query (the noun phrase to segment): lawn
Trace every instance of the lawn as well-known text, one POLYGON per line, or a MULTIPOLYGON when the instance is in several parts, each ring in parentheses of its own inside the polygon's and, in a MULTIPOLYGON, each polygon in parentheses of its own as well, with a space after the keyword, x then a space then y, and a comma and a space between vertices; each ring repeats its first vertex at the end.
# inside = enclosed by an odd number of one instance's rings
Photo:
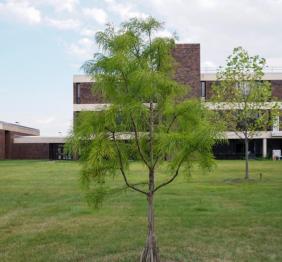
MULTIPOLYGON (((146 202, 143 195, 127 190, 106 199, 102 207, 96 211, 87 206, 79 180, 79 164, 75 162, 29 161, 0 161, 0 261, 136 261, 145 242, 146 232, 146 202)), ((156 230, 162 261, 282 261, 282 161, 251 161, 251 175, 253 179, 249 182, 242 182, 244 161, 217 161, 217 167, 212 173, 204 174, 199 170, 194 170, 191 177, 184 176, 178 177, 175 182, 157 193, 155 202, 156 212, 156 230), (262 180, 259 180, 259 173, 262 173, 262 180)), ((140 163, 132 163, 130 179, 134 181, 141 177, 144 170, 140 163)), ((165 179, 167 168, 163 166, 159 169, 158 180, 165 179)), ((112 188, 121 185, 121 179, 117 176, 111 183, 112 188)))

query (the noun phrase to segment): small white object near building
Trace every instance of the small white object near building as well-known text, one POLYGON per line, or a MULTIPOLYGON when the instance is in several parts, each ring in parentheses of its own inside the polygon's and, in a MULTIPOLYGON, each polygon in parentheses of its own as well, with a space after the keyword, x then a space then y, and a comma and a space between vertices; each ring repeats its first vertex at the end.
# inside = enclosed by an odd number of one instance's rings
POLYGON ((278 150, 272 150, 272 159, 275 160, 280 160, 281 158, 281 150, 280 149, 278 150))

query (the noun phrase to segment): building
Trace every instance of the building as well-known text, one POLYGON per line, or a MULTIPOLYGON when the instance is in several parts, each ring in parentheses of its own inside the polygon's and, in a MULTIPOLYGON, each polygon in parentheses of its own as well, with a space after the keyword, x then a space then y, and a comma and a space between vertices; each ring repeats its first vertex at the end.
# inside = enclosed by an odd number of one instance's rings
POLYGON ((31 159, 39 154, 37 146, 33 144, 31 144, 27 147, 26 147, 21 144, 15 144, 14 141, 18 136, 39 136, 41 132, 37 129, 27 127, 19 125, 20 124, 13 124, 0 121, 0 159, 16 159, 21 158, 26 155, 28 155, 31 159))
MULTIPOLYGON (((212 84, 216 81, 216 71, 201 71, 200 60, 200 44, 177 44, 173 52, 173 53, 178 65, 175 76, 175 80, 183 84, 188 84, 191 88, 189 93, 187 89, 187 97, 193 97, 201 99, 209 109, 213 109, 213 104, 208 101, 212 94, 211 89, 212 84)), ((73 79, 73 105, 74 117, 81 111, 98 111, 103 110, 108 106, 98 94, 92 94, 91 90, 91 86, 93 82, 88 76, 82 75, 75 75, 73 79)), ((278 118, 272 129, 267 131, 259 132, 250 141, 249 148, 251 157, 271 157, 272 153, 272 150, 282 150, 282 131, 280 131, 281 120, 278 118)), ((237 159, 244 158, 244 142, 233 132, 226 132, 226 137, 230 140, 228 144, 217 145, 214 149, 215 156, 219 159, 237 159)), ((282 110, 282 72, 277 72, 269 70, 271 71, 265 73, 263 80, 270 81, 272 88, 272 96, 278 98, 279 102, 280 110, 282 110)), ((269 108, 265 109, 271 109, 271 103, 269 103, 269 108)))
POLYGON ((0 160, 7 159, 69 159, 69 157, 65 155, 63 150, 65 138, 61 137, 44 137, 40 136, 40 131, 37 129, 10 123, 0 121, 0 160))
MULTIPOLYGON (((65 141, 65 137, 45 137, 39 136, 39 130, 6 123, 0 121, 0 159, 49 159, 54 160, 59 159, 70 159, 70 156, 65 155, 63 149, 65 141)), ((177 44, 173 51, 173 55, 177 62, 175 80, 179 82, 190 86, 191 90, 187 91, 187 97, 193 97, 201 99, 206 106, 212 109, 213 105, 208 102, 211 95, 211 84, 216 81, 216 76, 215 71, 201 71, 200 58, 200 44, 177 44)), ((108 105, 98 93, 93 93, 91 89, 93 82, 90 77, 83 75, 73 75, 73 111, 74 119, 80 111, 96 111, 105 110, 108 105)), ((251 155, 257 157, 270 157, 273 150, 282 150, 282 131, 280 131, 281 119, 277 119, 275 126, 270 130, 259 132, 250 142, 250 146, 251 155)), ((214 148, 215 157, 222 159, 235 159, 244 157, 244 144, 234 132, 226 132, 226 137, 230 140, 228 144, 219 145, 214 148)), ((281 111, 282 109, 282 72, 269 71, 265 74, 263 79, 271 82, 273 96, 278 98, 281 111)))

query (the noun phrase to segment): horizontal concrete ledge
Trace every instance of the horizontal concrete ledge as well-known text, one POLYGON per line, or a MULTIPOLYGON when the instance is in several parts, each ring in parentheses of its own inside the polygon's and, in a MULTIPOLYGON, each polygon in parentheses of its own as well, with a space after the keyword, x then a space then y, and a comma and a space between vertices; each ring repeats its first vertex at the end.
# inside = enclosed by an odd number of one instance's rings
POLYGON ((14 143, 17 144, 43 144, 60 143, 65 143, 66 141, 66 137, 52 137, 34 136, 18 136, 14 138, 14 143))
POLYGON ((282 136, 282 131, 273 131, 272 134, 273 139, 274 137, 278 137, 281 138, 282 136))
MULTIPOLYGON (((278 72, 280 73, 272 72, 274 73, 265 73, 262 79, 263 80, 282 80, 282 73, 278 72)), ((216 73, 201 73, 201 81, 215 81, 217 80, 216 73)))
MULTIPOLYGON (((65 143, 67 138, 68 137, 52 137, 32 136, 19 136, 15 138, 14 139, 14 143, 17 144, 48 144, 65 143)), ((257 131, 256 134, 252 136, 252 139, 277 138, 282 138, 282 131, 277 132, 267 131, 257 131)), ((134 133, 132 132, 120 132, 116 134, 118 140, 129 140, 134 139, 134 133)), ((241 132, 224 132, 223 136, 227 139, 242 139, 243 137, 243 133, 241 132)), ((146 133, 140 131, 139 135, 146 135, 146 133)))
MULTIPOLYGON (((111 104, 109 103, 102 103, 98 104, 73 104, 73 110, 74 112, 85 111, 101 111, 105 110, 110 107, 111 104)), ((148 103, 143 103, 143 105, 149 108, 150 106, 150 104, 148 103)), ((156 103, 153 103, 153 107, 156 107, 156 103)))
MULTIPOLYGON (((252 137, 252 139, 259 139, 268 138, 272 138, 272 131, 257 131, 252 137)), ((234 132, 228 131, 230 132, 224 132, 224 137, 227 139, 243 139, 244 137, 243 132, 234 132)))
MULTIPOLYGON (((73 78, 73 83, 90 83, 95 81, 89 76, 87 75, 74 75, 73 78)), ((274 73, 265 73, 262 79, 263 80, 270 80, 268 81, 275 80, 282 80, 282 73, 272 72, 274 73)), ((217 80, 216 73, 201 73, 201 81, 215 81, 217 80)))
MULTIPOLYGON (((228 110, 232 109, 233 110, 238 109, 242 109, 244 105, 240 103, 234 104, 236 103, 227 103, 223 102, 221 103, 203 102, 204 106, 209 109, 212 110, 228 110)), ((73 104, 73 110, 74 112, 85 111, 102 111, 107 109, 110 105, 109 103, 100 103, 98 104, 73 104)), ((255 109, 265 110, 274 108, 277 109, 282 110, 282 102, 268 102, 264 103, 254 103, 250 105, 250 108, 255 109)), ((148 107, 149 106, 148 102, 143 104, 148 107)), ((156 104, 154 104, 155 108, 156 104)))
MULTIPOLYGON (((212 102, 204 102, 203 105, 207 108, 211 110, 234 110, 238 109, 239 110, 244 108, 244 103, 236 103, 220 102, 216 103, 212 102)), ((271 102, 257 103, 253 102, 255 103, 248 103, 249 108, 255 110, 260 110, 277 109, 282 110, 282 102, 271 102)))
POLYGON ((90 83, 95 81, 90 77, 91 76, 86 75, 73 75, 73 83, 90 83))
POLYGON ((104 104, 100 103, 102 104, 73 104, 73 110, 74 112, 81 111, 101 111, 105 110, 109 107, 110 107, 111 104, 103 103, 104 104))
POLYGON ((0 130, 13 131, 11 132, 23 133, 29 135, 39 136, 40 134, 40 130, 38 129, 28 127, 19 125, 18 124, 14 124, 1 121, 0 122, 0 130))

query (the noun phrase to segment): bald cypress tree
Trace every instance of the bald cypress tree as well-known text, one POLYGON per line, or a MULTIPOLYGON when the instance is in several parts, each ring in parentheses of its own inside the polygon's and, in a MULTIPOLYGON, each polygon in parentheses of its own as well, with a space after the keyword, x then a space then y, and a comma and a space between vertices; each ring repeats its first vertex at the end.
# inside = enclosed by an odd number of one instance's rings
POLYGON ((186 170, 196 163, 205 168, 211 168, 213 158, 211 150, 217 134, 216 128, 210 123, 208 114, 200 102, 193 100, 183 100, 183 95, 187 93, 187 87, 180 84, 173 80, 173 72, 176 65, 171 53, 175 45, 174 39, 156 37, 156 32, 162 28, 162 24, 151 17, 144 20, 132 19, 125 23, 117 30, 111 25, 107 25, 105 30, 96 34, 96 40, 101 52, 95 54, 93 59, 86 62, 83 66, 85 72, 95 80, 93 88, 96 92, 100 92, 104 98, 109 104, 105 110, 98 112, 81 112, 76 121, 73 133, 70 137, 70 143, 73 149, 78 153, 83 164, 82 178, 88 189, 88 195, 97 207, 109 191, 105 190, 106 177, 121 176, 126 187, 144 196, 147 201, 148 207, 147 217, 148 225, 147 239, 140 260, 154 262, 160 260, 155 234, 154 203, 154 196, 162 188, 170 184, 180 173, 181 166, 186 170), (145 169, 143 180, 138 183, 132 183, 128 175, 129 167, 129 161, 133 153, 144 165, 145 169), (167 180, 156 182, 159 166, 167 157, 169 166, 167 180))

